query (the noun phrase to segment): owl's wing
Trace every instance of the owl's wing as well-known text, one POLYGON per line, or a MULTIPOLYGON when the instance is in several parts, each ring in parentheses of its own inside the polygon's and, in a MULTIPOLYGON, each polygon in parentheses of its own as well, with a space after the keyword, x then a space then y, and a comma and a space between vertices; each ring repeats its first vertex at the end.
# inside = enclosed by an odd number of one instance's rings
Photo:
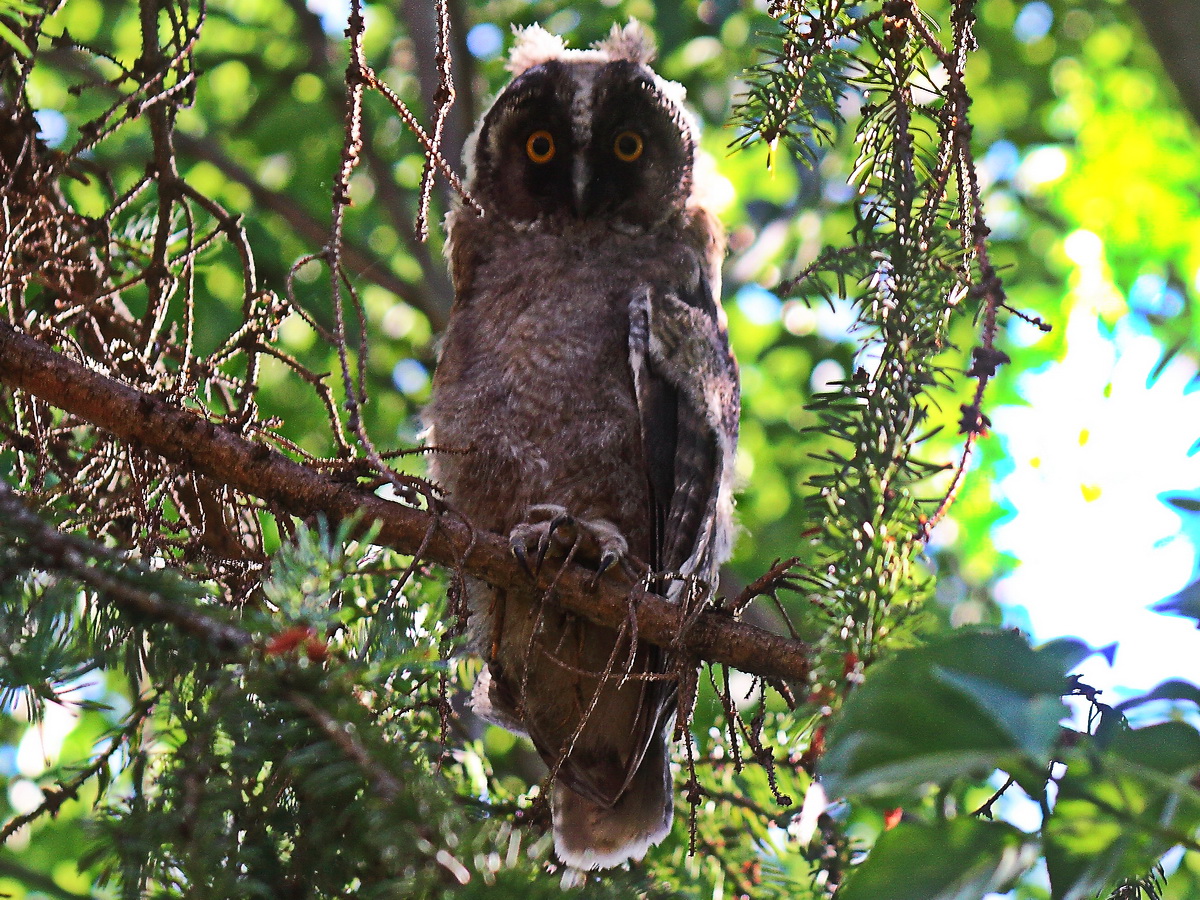
POLYGON ((633 297, 630 307, 630 359, 636 391, 653 518, 653 536, 650 562, 656 571, 680 573, 711 581, 728 552, 732 528, 731 487, 738 418, 738 379, 725 328, 719 317, 712 283, 701 271, 691 286, 675 288, 645 287, 633 297))

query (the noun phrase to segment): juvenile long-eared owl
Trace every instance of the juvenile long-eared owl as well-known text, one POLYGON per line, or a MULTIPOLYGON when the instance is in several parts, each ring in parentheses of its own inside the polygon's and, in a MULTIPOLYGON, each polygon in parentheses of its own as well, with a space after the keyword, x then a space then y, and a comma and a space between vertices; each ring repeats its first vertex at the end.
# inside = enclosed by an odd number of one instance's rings
MULTIPOLYGON (((694 118, 682 107, 683 89, 652 72, 653 47, 635 22, 588 50, 572 50, 537 25, 520 32, 508 66, 514 76, 485 114, 468 146, 468 189, 481 208, 460 205, 448 218, 450 263, 456 294, 426 416, 434 452, 433 476, 476 527, 509 535, 514 554, 530 567, 575 545, 577 561, 603 570, 626 557, 675 576, 661 581, 659 590, 680 604, 707 600, 731 545, 731 486, 738 417, 738 381, 719 304, 723 233, 704 203, 694 167, 698 136, 694 118)), ((611 866, 640 857, 669 832, 674 807, 667 745, 679 701, 678 664, 668 651, 638 641, 631 661, 628 634, 614 654, 619 632, 563 613, 531 581, 528 591, 470 585, 471 638, 486 664, 473 692, 474 709, 493 722, 527 735, 556 776, 551 800, 555 847, 562 861, 582 869, 611 866)))

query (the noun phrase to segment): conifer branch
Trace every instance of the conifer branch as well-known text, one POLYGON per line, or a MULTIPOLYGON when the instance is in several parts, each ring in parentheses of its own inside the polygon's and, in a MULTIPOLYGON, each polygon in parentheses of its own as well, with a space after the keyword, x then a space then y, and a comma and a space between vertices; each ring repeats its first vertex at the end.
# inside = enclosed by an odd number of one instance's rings
MULTIPOLYGON (((373 542, 452 568, 505 589, 528 583, 528 577, 509 552, 506 538, 474 530, 460 518, 383 499, 363 487, 322 474, 260 444, 248 440, 191 412, 129 387, 53 350, 9 325, 0 322, 0 381, 83 419, 131 443, 236 490, 260 498, 278 510, 303 518, 322 514, 335 523, 358 515, 364 528, 377 521, 379 528, 373 542)), ((593 589, 594 571, 571 564, 560 573, 543 573, 543 581, 555 580, 554 599, 566 609, 599 624, 619 628, 628 620, 631 602, 636 613, 639 638, 670 648, 682 642, 687 652, 705 660, 723 663, 765 678, 804 681, 809 669, 809 646, 768 632, 714 611, 703 613, 681 634, 679 609, 618 573, 605 578, 593 589)))
POLYGON ((176 602, 159 591, 147 586, 159 573, 146 569, 95 542, 70 534, 65 534, 47 524, 27 508, 10 485, 0 479, 0 533, 27 549, 25 556, 39 568, 66 576, 95 591, 102 600, 131 613, 168 623, 183 632, 208 641, 218 648, 235 649, 251 644, 251 635, 232 625, 206 616, 187 605, 176 602), (131 577, 123 578, 93 564, 94 559, 129 568, 131 577))

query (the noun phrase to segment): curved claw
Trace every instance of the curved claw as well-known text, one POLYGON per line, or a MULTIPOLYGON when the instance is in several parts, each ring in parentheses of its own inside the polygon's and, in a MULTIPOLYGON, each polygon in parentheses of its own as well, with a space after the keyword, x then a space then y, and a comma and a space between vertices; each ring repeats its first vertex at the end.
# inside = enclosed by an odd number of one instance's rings
MULTIPOLYGON (((510 540, 510 551, 527 575, 531 578, 536 578, 534 570, 530 567, 524 544, 516 540, 510 540)), ((538 565, 540 567, 541 560, 539 556, 538 565)))
POLYGON ((514 527, 509 534, 510 550, 528 575, 535 580, 552 546, 560 545, 568 549, 567 559, 571 559, 577 549, 585 559, 595 559, 594 552, 599 554, 599 567, 591 583, 594 587, 602 575, 618 563, 627 566, 628 543, 615 524, 603 519, 581 519, 568 512, 566 508, 552 504, 538 504, 530 507, 525 520, 514 527))
POLYGON ((600 560, 595 574, 590 581, 589 588, 593 591, 598 584, 601 577, 623 557, 612 549, 605 551, 600 560))
POLYGON ((597 577, 601 576, 613 566, 617 562, 622 558, 622 554, 610 549, 604 552, 597 568, 597 577))
POLYGON ((535 572, 540 570, 552 542, 556 530, 561 527, 571 527, 574 523, 574 519, 571 515, 564 513, 558 513, 549 523, 544 533, 539 540, 538 551, 535 566, 535 572))

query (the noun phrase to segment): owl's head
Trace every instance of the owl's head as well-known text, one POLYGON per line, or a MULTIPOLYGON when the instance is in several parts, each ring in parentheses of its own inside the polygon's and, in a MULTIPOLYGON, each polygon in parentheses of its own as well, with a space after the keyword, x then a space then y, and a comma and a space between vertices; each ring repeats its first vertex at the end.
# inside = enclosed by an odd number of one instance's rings
POLYGON ((520 222, 543 220, 602 220, 622 229, 650 229, 684 207, 692 192, 697 130, 693 117, 683 108, 683 87, 660 77, 648 66, 655 50, 639 24, 633 21, 625 27, 614 26, 609 37, 586 50, 568 50, 562 39, 535 25, 520 31, 508 65, 513 77, 486 112, 468 149, 470 165, 469 189, 488 214, 520 222))

